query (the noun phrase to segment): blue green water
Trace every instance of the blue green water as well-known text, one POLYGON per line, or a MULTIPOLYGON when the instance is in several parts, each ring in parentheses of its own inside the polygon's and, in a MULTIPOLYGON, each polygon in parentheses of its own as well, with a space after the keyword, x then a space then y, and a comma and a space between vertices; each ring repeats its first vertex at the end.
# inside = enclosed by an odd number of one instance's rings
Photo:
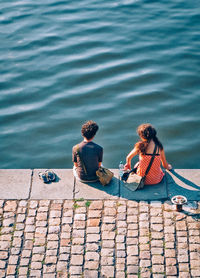
POLYGON ((87 120, 93 119, 101 126, 94 141, 104 147, 104 166, 118 168, 119 161, 123 160, 138 139, 136 132, 137 126, 144 122, 151 122, 158 131, 158 136, 163 143, 168 161, 176 168, 200 168, 200 36, 200 25, 199 0, 172 0, 149 1, 141 0, 100 0, 83 0, 79 1, 49 0, 42 1, 34 0, 1 0, 0 22, 0 168, 71 168, 71 147, 81 140, 80 131, 81 125, 87 120))

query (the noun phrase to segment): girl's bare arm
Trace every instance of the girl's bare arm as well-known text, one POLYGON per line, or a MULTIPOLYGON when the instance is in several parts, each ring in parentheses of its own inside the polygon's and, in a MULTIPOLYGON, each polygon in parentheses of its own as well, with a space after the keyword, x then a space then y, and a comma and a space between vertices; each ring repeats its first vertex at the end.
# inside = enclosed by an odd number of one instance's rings
POLYGON ((171 170, 172 168, 171 164, 167 164, 169 163, 167 162, 164 150, 165 149, 161 150, 161 154, 160 152, 161 156, 161 161, 164 168, 168 170, 171 170))
POLYGON ((126 159, 125 169, 131 169, 131 162, 132 158, 138 154, 138 149, 137 151, 135 147, 127 156, 126 159))

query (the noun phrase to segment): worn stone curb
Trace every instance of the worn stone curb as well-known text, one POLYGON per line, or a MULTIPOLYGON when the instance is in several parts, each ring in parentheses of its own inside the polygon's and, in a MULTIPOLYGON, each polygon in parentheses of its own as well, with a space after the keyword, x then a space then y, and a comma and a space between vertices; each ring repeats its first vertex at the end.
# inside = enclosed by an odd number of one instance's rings
POLYGON ((145 186, 145 190, 135 192, 131 192, 123 185, 118 176, 118 169, 111 169, 114 173, 114 177, 109 185, 109 186, 104 187, 99 184, 97 185, 85 184, 81 183, 74 179, 72 169, 55 169, 57 176, 57 181, 46 184, 39 178, 38 173, 46 169, 33 169, 35 170, 26 169, 22 170, 18 169, 0 169, 0 199, 34 199, 49 199, 53 200, 58 199, 69 199, 82 198, 94 200, 95 199, 115 199, 120 198, 136 200, 160 200, 170 198, 175 195, 184 195, 190 200, 200 200, 200 170, 196 169, 186 170, 181 169, 166 173, 166 185, 163 183, 151 186, 145 186))

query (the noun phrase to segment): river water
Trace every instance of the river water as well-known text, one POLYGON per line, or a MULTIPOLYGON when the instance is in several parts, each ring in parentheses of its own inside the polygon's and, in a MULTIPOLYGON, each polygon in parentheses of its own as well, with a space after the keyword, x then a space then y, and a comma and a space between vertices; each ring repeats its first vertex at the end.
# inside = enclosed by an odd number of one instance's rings
POLYGON ((96 121, 100 128, 94 141, 104 147, 104 166, 117 168, 120 160, 125 161, 125 157, 138 139, 136 127, 143 122, 151 122, 158 131, 158 136, 163 143, 168 161, 176 168, 200 168, 200 36, 199 0, 162 0, 158 1, 132 0, 83 0, 79 1, 59 0, 5 0, 1 2, 0 22, 0 168, 72 168, 71 149, 73 145, 81 141, 80 129, 82 124, 89 119, 96 121))

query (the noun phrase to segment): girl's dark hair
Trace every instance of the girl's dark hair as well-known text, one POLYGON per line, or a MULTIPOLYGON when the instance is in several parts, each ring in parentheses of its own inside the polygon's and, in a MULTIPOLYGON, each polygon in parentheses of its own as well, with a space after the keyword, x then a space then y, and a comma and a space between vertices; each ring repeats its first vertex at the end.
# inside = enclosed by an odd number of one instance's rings
POLYGON ((145 154, 146 152, 146 150, 150 141, 153 140, 155 144, 159 147, 159 149, 163 150, 163 146, 161 142, 159 140, 156 135, 157 133, 155 129, 152 125, 147 123, 148 124, 140 124, 142 125, 138 126, 137 131, 138 135, 142 138, 146 140, 144 141, 140 141, 135 144, 136 149, 140 152, 139 153, 145 154))
POLYGON ((99 128, 95 121, 89 120, 91 121, 89 121, 82 125, 82 129, 81 130, 82 136, 86 137, 88 140, 92 139, 95 135, 99 128))

